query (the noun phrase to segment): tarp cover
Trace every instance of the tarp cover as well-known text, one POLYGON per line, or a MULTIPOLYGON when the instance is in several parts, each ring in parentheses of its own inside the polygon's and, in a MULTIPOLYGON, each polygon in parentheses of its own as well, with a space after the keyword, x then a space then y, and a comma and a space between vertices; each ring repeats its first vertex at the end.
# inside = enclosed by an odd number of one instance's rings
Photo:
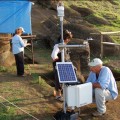
POLYGON ((31 23, 31 12, 32 2, 30 2, 27 0, 6 0, 2 1, 0 0, 0 33, 14 33, 16 28, 21 27, 23 27, 25 31, 25 33, 30 34, 32 34, 31 23))

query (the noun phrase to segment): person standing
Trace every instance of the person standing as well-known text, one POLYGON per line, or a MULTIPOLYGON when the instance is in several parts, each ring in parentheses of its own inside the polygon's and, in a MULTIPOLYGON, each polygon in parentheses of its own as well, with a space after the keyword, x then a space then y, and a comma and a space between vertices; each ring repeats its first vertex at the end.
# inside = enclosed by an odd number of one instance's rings
POLYGON ((20 27, 15 30, 15 34, 12 39, 12 52, 14 55, 16 63, 17 75, 18 76, 24 76, 24 46, 25 48, 28 44, 29 46, 29 42, 27 45, 27 42, 24 42, 21 37, 22 33, 25 32, 23 28, 24 27, 20 27))
MULTIPOLYGON (((55 88, 54 95, 57 100, 62 101, 63 101, 63 99, 61 95, 62 88, 60 83, 59 82, 58 76, 56 68, 56 62, 61 62, 61 51, 59 47, 58 48, 58 44, 55 44, 55 45, 52 52, 51 56, 53 61, 53 68, 55 80, 55 88)), ((67 30, 64 30, 63 32, 63 36, 64 44, 68 44, 72 38, 73 36, 71 32, 67 30)), ((65 58, 64 56, 65 62, 70 62, 71 60, 70 61, 69 49, 65 48, 64 49, 64 54, 65 58)), ((60 35, 59 39, 59 41, 61 37, 60 35)))
POLYGON ((90 68, 90 72, 91 71, 88 77, 86 82, 91 82, 93 86, 93 98, 95 98, 95 102, 97 107, 97 111, 93 113, 93 116, 101 116, 105 114, 106 110, 106 104, 105 106, 106 101, 110 100, 114 100, 116 99, 118 95, 118 91, 115 79, 111 71, 108 67, 102 65, 103 63, 100 58, 96 58, 94 59, 88 64, 90 68))

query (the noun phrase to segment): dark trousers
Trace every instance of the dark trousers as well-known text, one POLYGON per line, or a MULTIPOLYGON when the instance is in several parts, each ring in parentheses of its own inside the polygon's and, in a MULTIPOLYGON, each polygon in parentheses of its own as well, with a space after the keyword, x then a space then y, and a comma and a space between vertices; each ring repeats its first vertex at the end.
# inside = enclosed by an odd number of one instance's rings
POLYGON ((53 68, 55 81, 55 90, 58 91, 58 90, 62 90, 62 87, 60 83, 59 82, 58 74, 56 68, 55 69, 56 63, 57 62, 53 62, 53 68))
POLYGON ((21 52, 19 53, 14 55, 15 57, 16 65, 17 71, 17 75, 23 75, 24 73, 24 57, 23 52, 21 52))

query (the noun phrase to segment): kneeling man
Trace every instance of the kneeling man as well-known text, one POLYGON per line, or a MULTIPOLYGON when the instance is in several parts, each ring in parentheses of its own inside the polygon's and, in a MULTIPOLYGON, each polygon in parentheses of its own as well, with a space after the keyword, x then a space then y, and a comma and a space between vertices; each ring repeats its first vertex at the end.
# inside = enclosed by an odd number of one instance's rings
POLYGON ((91 71, 87 79, 87 82, 91 82, 93 86, 93 94, 95 99, 96 107, 97 105, 97 110, 94 114, 93 112, 93 116, 103 116, 101 115, 105 114, 106 110, 106 104, 105 106, 106 101, 111 100, 113 100, 117 98, 118 94, 118 92, 116 82, 114 77, 111 71, 108 67, 101 65, 104 63, 98 58, 93 59, 89 64, 88 64, 90 68, 90 72, 91 71))

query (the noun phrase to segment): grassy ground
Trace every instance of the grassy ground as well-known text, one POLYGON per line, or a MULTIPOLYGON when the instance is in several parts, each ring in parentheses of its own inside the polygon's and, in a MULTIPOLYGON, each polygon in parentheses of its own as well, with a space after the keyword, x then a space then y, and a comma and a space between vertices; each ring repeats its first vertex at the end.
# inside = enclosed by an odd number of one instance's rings
MULTIPOLYGON (((19 78, 15 76, 14 71, 13 73, 5 72, 7 73, 1 72, 0 75, 0 90, 1 96, 13 103, 25 111, 31 114, 40 120, 52 120, 52 115, 57 111, 61 109, 62 109, 62 104, 54 100, 54 98, 52 94, 53 88, 47 84, 45 80, 41 78, 38 77, 40 73, 43 73, 43 66, 37 65, 31 65, 29 66, 34 72, 31 71, 32 74, 24 78, 19 78)), ((91 113, 95 111, 96 109, 95 105, 91 104, 83 107, 81 107, 81 113, 79 119, 80 120, 118 120, 119 116, 119 111, 120 97, 117 97, 119 98, 115 101, 109 102, 107 105, 107 113, 104 117, 100 118, 95 118, 91 116, 91 113), (116 108, 112 109, 112 107, 113 106, 116 108)), ((1 98, 0 99, 0 103, 1 101, 0 108, 0 120, 34 120, 33 118, 28 115, 10 104, 1 98)), ((120 82, 117 82, 117 84, 120 92, 120 82)))
MULTIPOLYGON (((45 80, 40 77, 39 76, 42 70, 43 70, 43 66, 35 65, 29 65, 30 69, 32 69, 30 73, 32 75, 25 76, 27 77, 22 78, 16 77, 14 70, 11 74, 11 72, 1 72, 0 79, 0 92, 2 97, 0 97, 0 103, 1 101, 0 108, 0 120, 23 120, 27 119, 28 120, 32 120, 33 118, 28 115, 17 108, 13 106, 9 103, 7 102, 3 99, 1 98, 3 97, 16 105, 25 111, 37 117, 42 120, 49 120, 52 118, 51 113, 53 113, 56 108, 57 110, 57 106, 59 106, 59 103, 55 103, 55 105, 53 108, 53 104, 52 102, 55 102, 52 95, 53 93, 53 88, 46 83, 45 80), (39 71, 38 73, 36 72, 39 71), (53 98, 53 101, 52 100, 53 98)), ((27 68, 26 70, 28 73, 29 74, 29 70, 27 68)), ((46 73, 46 71, 43 72, 46 73)))
MULTIPOLYGON (((24 77, 16 77, 16 71, 15 66, 13 66, 9 68, 1 67, 0 70, 0 97, 0 103, 1 101, 0 108, 0 120, 34 120, 36 119, 32 117, 25 113, 26 112, 34 116, 38 119, 41 120, 53 120, 52 116, 59 110, 63 108, 63 104, 55 100, 53 96, 53 89, 55 89, 48 84, 54 79, 50 79, 53 77, 49 77, 51 73, 52 69, 52 65, 50 61, 46 60, 44 60, 46 56, 42 58, 43 60, 41 64, 33 64, 35 65, 29 64, 25 65, 25 70, 28 76, 24 77), (3 97, 21 108, 19 109, 17 108, 12 105, 4 100, 2 97, 3 97), (21 111, 20 109, 24 110, 25 112, 21 111)), ((78 120, 118 120, 120 117, 119 112, 120 112, 119 108, 120 104, 120 95, 117 100, 108 102, 107 105, 107 113, 103 117, 97 118, 93 117, 91 114, 96 110, 96 106, 93 104, 88 105, 80 108, 81 112, 78 120), (114 105, 114 110, 113 108, 114 105)), ((47 58, 51 57, 50 56, 50 50, 46 49, 38 49, 38 53, 42 55, 41 51, 48 54, 47 58)), ((120 82, 118 80, 117 84, 120 92, 120 82)), ((36 52, 35 50, 36 54, 37 56, 37 50, 36 52)), ((41 60, 41 55, 40 58, 41 60)))

